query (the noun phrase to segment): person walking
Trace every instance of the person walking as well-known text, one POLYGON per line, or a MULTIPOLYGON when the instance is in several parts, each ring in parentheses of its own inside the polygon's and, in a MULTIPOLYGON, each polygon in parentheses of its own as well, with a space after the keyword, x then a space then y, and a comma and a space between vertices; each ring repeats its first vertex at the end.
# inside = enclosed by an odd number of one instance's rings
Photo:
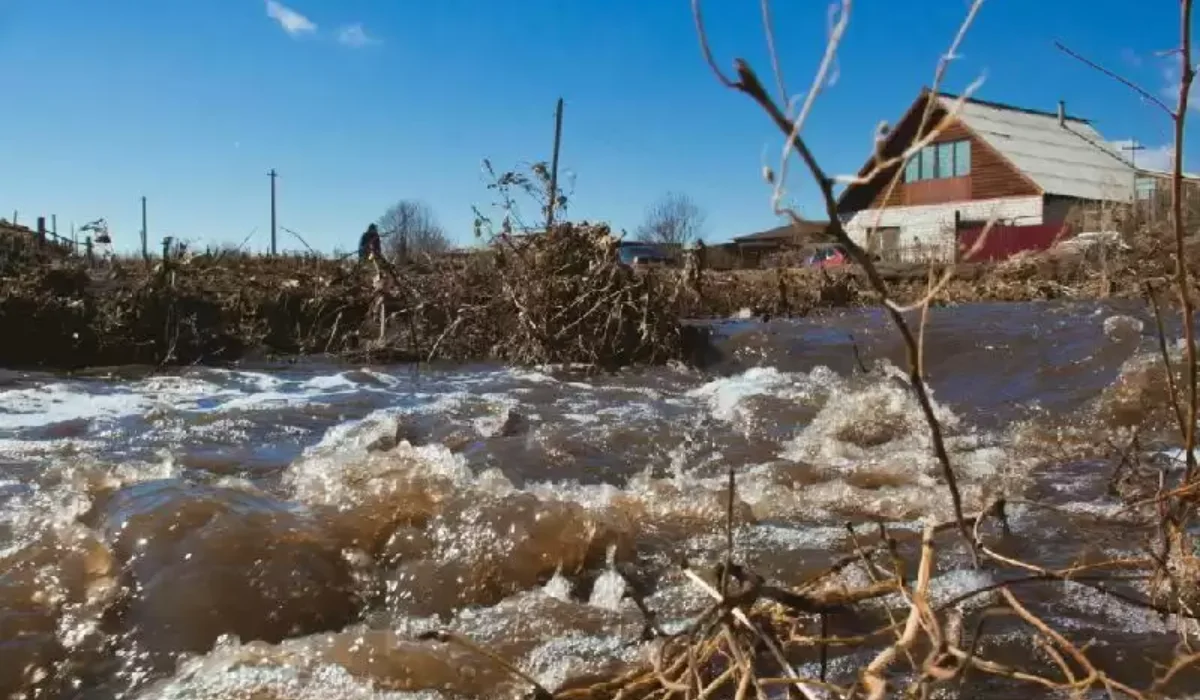
POLYGON ((382 259, 381 238, 376 224, 372 223, 360 238, 359 249, 359 258, 361 262, 373 261, 382 259))

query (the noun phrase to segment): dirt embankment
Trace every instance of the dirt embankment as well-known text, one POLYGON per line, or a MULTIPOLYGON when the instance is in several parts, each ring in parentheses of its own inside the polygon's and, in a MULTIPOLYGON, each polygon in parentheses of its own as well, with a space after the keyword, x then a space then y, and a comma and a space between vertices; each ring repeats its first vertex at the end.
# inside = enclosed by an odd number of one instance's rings
MULTIPOLYGON (((78 259, 41 255, 27 246, 0 247, 0 366, 75 368, 103 365, 221 363, 259 352, 274 355, 329 355, 358 360, 495 360, 514 363, 579 362, 610 366, 694 358, 702 338, 690 332, 682 319, 728 317, 747 310, 756 315, 804 315, 814 310, 876 303, 878 299, 862 271, 852 266, 840 270, 790 269, 705 272, 697 284, 674 269, 637 275, 618 264, 607 227, 567 224, 548 236, 523 241, 499 240, 485 252, 463 258, 432 260, 398 269, 395 276, 354 260, 209 254, 150 265, 135 259, 88 266, 78 259)), ((1144 280, 1169 276, 1173 262, 1163 236, 1136 238, 1131 249, 1104 254, 1042 254, 996 264, 960 265, 933 302, 1138 296, 1144 280)), ((880 268, 895 297, 906 304, 923 296, 931 273, 925 265, 880 268)))

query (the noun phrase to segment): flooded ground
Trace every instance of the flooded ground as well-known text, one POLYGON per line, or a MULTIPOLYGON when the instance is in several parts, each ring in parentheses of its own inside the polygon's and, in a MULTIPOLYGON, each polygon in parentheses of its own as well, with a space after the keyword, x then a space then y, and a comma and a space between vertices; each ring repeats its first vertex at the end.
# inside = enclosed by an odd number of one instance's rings
MULTIPOLYGON (((59 698, 206 698, 515 697, 529 690, 493 664, 462 649, 417 639, 424 631, 453 628, 514 662, 551 690, 580 675, 601 674, 646 659, 642 617, 628 593, 640 595, 667 631, 680 629, 708 603, 679 571, 682 558, 701 566, 723 557, 726 473, 737 474, 736 555, 772 582, 794 583, 853 550, 847 522, 869 534, 881 520, 900 541, 912 543, 923 522, 950 519, 950 502, 914 398, 903 377, 903 347, 876 310, 801 320, 731 321, 720 326, 721 361, 704 371, 670 368, 591 377, 567 369, 517 370, 497 367, 353 368, 316 365, 63 377, 0 373, 0 696, 59 698)), ((933 312, 925 364, 968 511, 1005 496, 1012 530, 1004 551, 1051 566, 1141 551, 1146 539, 1107 488, 1116 452, 1136 428, 1147 459, 1175 447, 1151 320, 1141 307, 1088 304, 965 305, 933 312)), ((1074 583, 1021 589, 1023 598, 1127 682, 1144 683, 1178 640, 1173 620, 1074 583)), ((933 586, 938 601, 1013 574, 968 568, 966 554, 948 536, 933 586)), ((1002 628, 980 651, 1046 664, 1002 628)), ((1030 697, 1030 690, 997 682, 967 687, 962 696, 1030 697)), ((832 676, 853 671, 862 653, 834 653, 832 676)), ((794 662, 811 670, 816 651, 796 649, 794 662)), ((847 633, 864 620, 832 621, 847 633)), ((850 567, 847 581, 867 574, 850 567)), ((985 595, 967 607, 994 603, 985 595)))

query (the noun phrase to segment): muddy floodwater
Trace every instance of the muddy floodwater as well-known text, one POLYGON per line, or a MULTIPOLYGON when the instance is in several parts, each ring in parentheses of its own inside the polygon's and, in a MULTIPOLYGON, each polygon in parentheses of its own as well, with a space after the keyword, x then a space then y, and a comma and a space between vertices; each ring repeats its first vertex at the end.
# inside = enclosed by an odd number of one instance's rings
MULTIPOLYGON (((768 580, 791 583, 852 551, 846 522, 872 529, 881 520, 900 538, 917 536, 922 522, 950 519, 950 505, 920 412, 902 371, 904 350, 878 310, 802 319, 718 323, 720 358, 708 369, 663 368, 592 377, 568 368, 518 369, 491 366, 435 368, 334 366, 317 363, 153 373, 137 369, 70 377, 0 372, 0 698, 219 698, 516 697, 529 690, 494 665, 460 648, 416 640, 426 630, 453 628, 511 660, 551 690, 578 676, 607 673, 645 659, 642 616, 626 592, 633 585, 666 630, 681 629, 709 600, 679 572, 680 560, 707 565, 723 557, 726 472, 737 472, 736 555, 768 580)), ((1012 530, 1008 552, 1050 566, 1141 551, 1144 541, 1107 487, 1117 454, 1136 429, 1141 456, 1170 473, 1177 448, 1151 319, 1140 305, 1060 304, 963 305, 933 312, 924 363, 968 511, 1004 495, 1012 530)), ((1169 651, 1178 639, 1171 620, 1080 586, 1064 583, 1021 591, 1048 622, 1091 645, 1089 652, 1131 682, 1145 682, 1154 670, 1146 655, 1169 651)), ((950 538, 933 581, 934 599, 945 600, 1002 575, 990 569, 973 570, 950 538)), ((853 669, 864 657, 848 652, 833 659, 832 674, 853 669)), ((1032 693, 997 684, 986 695, 1029 698, 1032 693)))

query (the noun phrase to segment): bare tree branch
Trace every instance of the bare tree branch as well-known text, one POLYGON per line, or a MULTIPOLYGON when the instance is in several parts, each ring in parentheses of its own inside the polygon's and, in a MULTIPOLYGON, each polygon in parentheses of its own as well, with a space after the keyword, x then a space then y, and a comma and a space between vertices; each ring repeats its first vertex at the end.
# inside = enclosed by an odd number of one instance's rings
POLYGON ((1181 20, 1180 61, 1181 75, 1178 93, 1178 105, 1174 115, 1174 147, 1172 177, 1172 219, 1176 249, 1176 280, 1182 305, 1188 388, 1188 418, 1185 434, 1186 475, 1185 480, 1190 481, 1195 475, 1197 462, 1194 452, 1196 445, 1196 426, 1198 407, 1197 385, 1196 346, 1194 331, 1194 315, 1185 254, 1185 241, 1186 229, 1183 211, 1183 158, 1186 120, 1191 86, 1195 76, 1195 68, 1192 63, 1191 38, 1192 0, 1181 0, 1181 20))
MULTIPOLYGON (((828 233, 846 249, 852 259, 862 267, 871 285, 880 297, 891 320, 902 336, 907 351, 908 375, 929 429, 933 448, 949 490, 959 531, 977 566, 979 561, 977 546, 966 523, 960 490, 946 449, 941 426, 937 419, 920 369, 918 340, 899 309, 888 302, 890 298, 888 288, 869 255, 847 232, 837 210, 837 198, 833 190, 834 181, 819 164, 799 130, 812 104, 807 104, 795 120, 791 119, 770 95, 755 72, 744 59, 735 59, 736 81, 728 78, 716 66, 705 34, 699 0, 692 0, 693 14, 704 56, 722 83, 748 96, 760 106, 788 141, 785 152, 793 151, 798 154, 818 186, 830 222, 828 233)), ((842 0, 841 12, 833 26, 829 42, 811 92, 809 102, 822 84, 847 23, 851 0, 842 0)), ((982 0, 975 0, 956 37, 953 47, 957 47, 977 12, 982 0)), ((800 218, 793 210, 782 211, 798 224, 800 218)), ((778 190, 773 198, 773 203, 778 203, 778 190)))
POLYGON ((1130 88, 1143 98, 1164 111, 1170 116, 1175 117, 1174 111, 1164 102, 1139 85, 1075 52, 1060 42, 1054 41, 1055 47, 1061 51, 1090 67, 1130 88))

